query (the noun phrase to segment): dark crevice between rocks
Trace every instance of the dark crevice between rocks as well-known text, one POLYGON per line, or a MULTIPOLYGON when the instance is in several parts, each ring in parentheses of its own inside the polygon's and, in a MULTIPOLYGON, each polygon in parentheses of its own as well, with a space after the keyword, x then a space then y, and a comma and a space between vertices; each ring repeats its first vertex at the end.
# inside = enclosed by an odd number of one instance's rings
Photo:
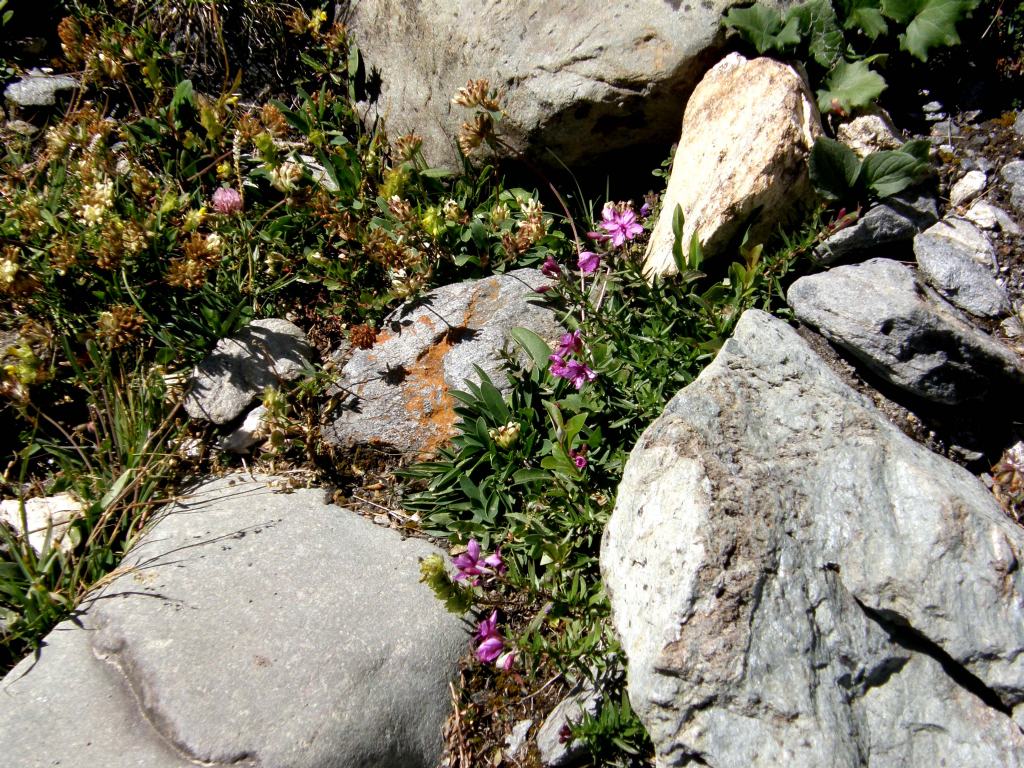
POLYGON ((943 670, 956 684, 974 695, 989 707, 1011 718, 1013 710, 1002 701, 998 695, 982 681, 940 647, 906 622, 904 618, 892 612, 873 610, 858 600, 856 602, 867 617, 876 623, 886 632, 893 643, 909 651, 924 654, 939 663, 943 670))

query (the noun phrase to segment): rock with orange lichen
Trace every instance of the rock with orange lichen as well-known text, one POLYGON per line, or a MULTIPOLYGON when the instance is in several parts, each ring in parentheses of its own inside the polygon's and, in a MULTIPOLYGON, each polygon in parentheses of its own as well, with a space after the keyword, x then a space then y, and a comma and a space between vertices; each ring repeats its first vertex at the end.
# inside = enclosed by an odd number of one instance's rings
POLYGON ((454 434, 456 418, 449 389, 465 389, 464 381, 478 381, 474 365, 483 369, 499 388, 507 382, 498 352, 506 346, 508 329, 525 326, 552 342, 562 331, 553 312, 533 301, 537 288, 550 282, 538 270, 522 269, 505 274, 441 287, 396 310, 385 321, 373 347, 355 352, 342 370, 342 379, 334 393, 338 406, 323 434, 333 446, 375 445, 417 455, 432 454, 454 434))

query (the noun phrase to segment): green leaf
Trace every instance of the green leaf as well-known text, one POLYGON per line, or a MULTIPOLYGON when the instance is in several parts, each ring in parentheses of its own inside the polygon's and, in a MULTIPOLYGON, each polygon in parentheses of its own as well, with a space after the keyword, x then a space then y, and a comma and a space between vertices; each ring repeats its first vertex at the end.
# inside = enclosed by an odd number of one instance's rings
POLYGON ((941 45, 950 46, 960 44, 960 39, 955 25, 977 7, 979 0, 882 0, 882 12, 896 21, 907 24, 906 32, 900 36, 901 48, 922 61, 927 61, 929 50, 941 45))
POLYGON ((845 29, 858 29, 871 40, 875 40, 880 36, 888 32, 888 26, 880 8, 880 0, 849 0, 843 3, 845 20, 843 25, 845 29))
POLYGON ((808 50, 815 61, 823 67, 828 68, 842 56, 845 39, 839 26, 836 14, 829 0, 811 0, 791 8, 786 15, 786 23, 796 20, 798 24, 800 37, 808 39, 808 50))
POLYGON ((871 70, 867 61, 862 60, 854 62, 840 61, 835 67, 827 80, 825 89, 817 91, 818 105, 822 113, 831 111, 837 106, 846 111, 871 104, 886 88, 885 80, 878 73, 871 70))
POLYGON ((548 365, 549 358, 552 353, 551 349, 543 339, 534 332, 526 328, 517 327, 510 329, 509 334, 512 339, 521 346, 535 364, 542 369, 548 365))
POLYGON ((677 272, 682 272, 686 270, 686 261, 683 254, 683 248, 682 244, 684 221, 684 215, 680 204, 676 204, 673 212, 672 227, 674 237, 673 240, 672 253, 677 272))
POLYGON ((819 137, 812 148, 809 161, 810 178, 817 192, 827 200, 843 200, 849 197, 856 185, 861 168, 861 161, 853 151, 843 143, 824 137, 819 137))
POLYGON ((781 51, 789 46, 797 46, 800 42, 798 19, 791 18, 784 24, 781 15, 778 10, 760 4, 756 4, 748 8, 731 8, 722 21, 725 26, 735 29, 762 54, 770 50, 781 51))
POLYGON ((898 151, 912 156, 923 161, 928 161, 930 156, 931 142, 927 139, 916 139, 918 140, 909 141, 902 145, 898 151))
POLYGON ((911 154, 900 151, 879 151, 867 156, 863 163, 863 171, 865 185, 880 198, 891 196, 924 179, 932 171, 929 163, 921 160, 911 154))
POLYGON ((194 108, 196 103, 192 81, 187 79, 178 83, 176 87, 169 106, 169 110, 172 116, 176 118, 181 105, 187 103, 194 108))

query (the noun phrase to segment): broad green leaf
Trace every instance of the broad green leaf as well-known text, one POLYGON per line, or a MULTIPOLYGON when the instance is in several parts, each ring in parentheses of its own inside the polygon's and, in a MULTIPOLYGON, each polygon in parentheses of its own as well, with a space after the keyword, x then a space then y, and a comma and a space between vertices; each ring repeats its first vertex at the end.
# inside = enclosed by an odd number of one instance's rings
POLYGON ((534 332, 526 328, 516 327, 509 330, 510 337, 519 344, 538 367, 543 368, 547 366, 552 352, 550 348, 544 340, 534 332))
POLYGON ((880 198, 891 196, 924 179, 931 171, 930 164, 902 151, 882 151, 873 153, 864 159, 862 171, 865 185, 880 198))
POLYGON ((888 26, 882 13, 880 0, 848 0, 843 3, 845 19, 843 25, 845 29, 858 29, 871 40, 875 40, 880 36, 888 32, 888 26))
POLYGON ((887 16, 907 25, 905 33, 900 36, 901 48, 922 61, 926 61, 930 50, 940 45, 950 46, 959 44, 960 39, 956 29, 956 24, 977 7, 979 0, 883 0, 882 10, 887 16))
POLYGON ((861 162, 853 150, 842 143, 826 137, 818 137, 810 153, 809 165, 810 177, 815 188, 822 197, 831 200, 843 200, 849 197, 856 184, 861 168, 861 162))
POLYGON ((927 139, 916 139, 918 140, 909 141, 902 145, 898 151, 912 156, 923 161, 928 161, 930 156, 931 142, 927 139))
POLYGON ((854 62, 840 61, 834 68, 827 81, 824 89, 817 92, 819 110, 823 113, 833 110, 837 106, 846 111, 871 104, 887 88, 883 77, 870 69, 868 62, 862 60, 854 62))
POLYGON ((790 19, 784 24, 781 15, 778 10, 764 6, 759 3, 747 8, 731 8, 721 22, 726 26, 735 29, 762 54, 770 50, 782 50, 788 46, 795 46, 800 43, 799 22, 795 19, 790 19))
POLYGON ((809 0, 790 9, 785 17, 787 25, 795 19, 798 24, 800 37, 807 39, 809 52, 816 62, 827 69, 835 62, 841 58, 845 41, 834 10, 829 0, 809 0))

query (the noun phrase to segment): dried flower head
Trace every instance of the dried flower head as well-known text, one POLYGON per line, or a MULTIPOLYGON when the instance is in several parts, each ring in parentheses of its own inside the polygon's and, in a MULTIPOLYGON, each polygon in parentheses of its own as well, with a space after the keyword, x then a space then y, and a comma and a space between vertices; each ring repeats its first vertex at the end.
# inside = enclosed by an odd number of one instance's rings
POLYGON ((97 326, 97 335, 101 343, 110 348, 117 348, 128 344, 139 336, 146 320, 134 306, 121 304, 117 304, 112 306, 107 310, 100 313, 97 326))
POLYGON ((260 116, 263 125, 270 134, 275 137, 279 137, 285 135, 288 129, 288 124, 283 114, 277 106, 271 103, 267 103, 262 107, 260 116))
POLYGON ((166 278, 169 285, 190 290, 200 287, 205 283, 207 272, 209 268, 206 264, 199 260, 187 258, 174 258, 171 263, 166 278))
POLYGON ((500 105, 499 100, 500 96, 497 90, 490 90, 489 81, 485 79, 469 80, 464 88, 460 88, 451 103, 468 108, 475 108, 479 107, 489 111, 500 111, 500 105))
POLYGON ((388 207, 391 213, 400 221, 407 222, 413 218, 411 205, 408 201, 401 199, 399 196, 395 195, 388 200, 388 207))
POLYGON ((76 64, 83 62, 86 57, 86 53, 84 45, 85 39, 80 25, 77 20, 72 17, 64 17, 58 25, 57 31, 65 56, 69 62, 76 64))
POLYGON ((411 161, 422 146, 422 138, 413 132, 400 137, 396 139, 394 148, 397 156, 404 161, 411 161))
POLYGON ((286 194, 293 191, 302 177, 303 167, 299 164, 292 161, 286 161, 271 171, 270 180, 273 187, 286 194))
POLYGON ((375 329, 371 326, 367 324, 360 324, 352 327, 350 331, 350 339, 353 346, 358 349, 370 349, 376 341, 377 334, 375 329))
POLYGON ((113 206, 113 180, 100 180, 85 190, 80 199, 78 220, 82 224, 88 226, 95 226, 101 221, 105 213, 113 206))
POLYGON ((489 113, 478 113, 472 122, 465 122, 461 125, 458 139, 458 143, 463 153, 468 156, 476 150, 483 144, 493 139, 493 132, 494 128, 493 121, 489 113))

